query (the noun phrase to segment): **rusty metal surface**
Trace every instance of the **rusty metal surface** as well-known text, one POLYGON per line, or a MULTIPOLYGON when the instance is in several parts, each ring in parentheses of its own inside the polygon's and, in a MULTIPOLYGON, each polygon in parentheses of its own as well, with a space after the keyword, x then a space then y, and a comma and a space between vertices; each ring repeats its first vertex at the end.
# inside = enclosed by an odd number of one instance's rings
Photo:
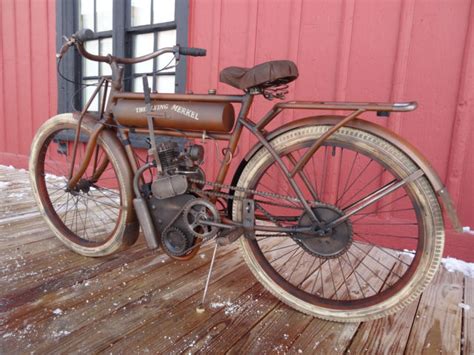
MULTIPOLYGON (((153 119, 154 125, 156 129, 164 128, 194 131, 206 131, 211 132, 227 133, 231 131, 234 125, 235 115, 233 106, 227 102, 199 102, 173 101, 153 100, 151 103, 151 112, 153 119)), ((143 98, 140 100, 131 100, 123 99, 117 100, 112 110, 112 114, 119 124, 130 127, 141 128, 147 128, 147 123, 145 105, 143 98)))
MULTIPOLYGON (((452 224, 455 229, 459 231, 460 223, 450 198, 447 198, 448 194, 444 185, 439 176, 430 163, 414 146, 405 139, 388 130, 382 126, 374 124, 368 121, 360 119, 354 119, 346 124, 346 126, 360 129, 374 134, 388 141, 406 153, 423 171, 433 187, 440 197, 446 210, 452 224), (442 191, 446 192, 440 193, 442 191)), ((313 125, 336 125, 344 119, 344 116, 313 116, 290 122, 269 133, 266 137, 267 140, 271 140, 277 136, 295 128, 313 125)), ((247 161, 263 146, 258 142, 247 154, 243 159, 247 161)))

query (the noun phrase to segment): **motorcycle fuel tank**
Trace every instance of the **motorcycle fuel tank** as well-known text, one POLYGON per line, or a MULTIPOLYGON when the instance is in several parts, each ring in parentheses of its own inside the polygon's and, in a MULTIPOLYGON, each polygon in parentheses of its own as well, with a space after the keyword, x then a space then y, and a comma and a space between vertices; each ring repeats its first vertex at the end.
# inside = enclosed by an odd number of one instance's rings
MULTIPOLYGON (((155 129, 166 128, 194 131, 222 132, 227 133, 231 131, 234 124, 235 114, 232 104, 228 102, 202 102, 180 101, 172 101, 152 100, 151 105, 151 111, 153 118, 155 129)), ((127 99, 118 99, 113 109, 113 114, 118 123, 126 127, 144 128, 148 127, 146 116, 147 115, 145 102, 141 100, 127 99)))

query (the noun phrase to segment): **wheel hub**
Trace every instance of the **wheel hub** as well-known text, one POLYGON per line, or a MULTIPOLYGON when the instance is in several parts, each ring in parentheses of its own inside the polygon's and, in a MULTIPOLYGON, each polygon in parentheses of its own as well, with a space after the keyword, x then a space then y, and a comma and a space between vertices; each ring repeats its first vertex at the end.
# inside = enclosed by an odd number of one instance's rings
MULTIPOLYGON (((301 216, 298 223, 298 227, 312 227, 316 235, 313 237, 306 234, 300 234, 296 235, 295 240, 305 251, 315 256, 323 258, 335 258, 345 253, 352 243, 352 227, 349 219, 332 228, 321 228, 312 221, 308 213, 304 212, 301 216)), ((327 204, 319 204, 311 209, 323 224, 330 223, 345 214, 335 206, 327 204)))
POLYGON ((86 194, 89 192, 92 185, 92 182, 89 180, 81 178, 73 189, 69 190, 74 196, 78 195, 81 192, 86 194))

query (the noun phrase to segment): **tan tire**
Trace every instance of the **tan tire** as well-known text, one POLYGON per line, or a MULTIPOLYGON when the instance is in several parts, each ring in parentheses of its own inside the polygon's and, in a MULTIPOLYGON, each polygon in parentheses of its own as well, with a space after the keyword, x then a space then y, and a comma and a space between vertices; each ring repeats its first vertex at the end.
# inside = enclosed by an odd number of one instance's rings
MULTIPOLYGON (((37 132, 32 143, 29 167, 32 190, 40 211, 53 233, 69 248, 82 255, 94 257, 107 255, 134 243, 138 236, 138 226, 132 204, 132 174, 122 146, 112 132, 104 131, 99 135, 98 146, 89 167, 74 191, 68 191, 66 187, 73 148, 73 139, 77 126, 77 121, 72 114, 60 114, 46 121, 37 132)), ((81 127, 81 142, 78 146, 76 168, 80 163, 86 146, 85 142, 93 131, 96 121, 86 116, 81 127)))
MULTIPOLYGON (((241 248, 246 262, 254 275, 272 294, 291 307, 307 314, 337 322, 358 322, 383 317, 400 310, 418 297, 433 277, 439 266, 444 246, 444 228, 440 207, 434 191, 426 178, 421 176, 367 208, 360 211, 338 227, 328 230, 324 236, 307 239, 294 234, 284 236, 268 233, 256 233, 256 240, 241 237, 241 248)), ((407 155, 386 141, 372 134, 352 128, 340 128, 319 150, 303 171, 307 180, 314 181, 315 195, 322 198, 312 200, 307 188, 302 188, 308 200, 316 201, 312 210, 325 222, 330 222, 351 209, 352 201, 359 201, 394 178, 398 181, 419 169, 407 155), (351 189, 362 192, 351 200, 351 189)), ((286 181, 270 153, 263 147, 248 161, 238 181, 238 186, 292 197, 283 203, 277 198, 258 197, 262 202, 256 203, 255 214, 257 223, 270 223, 276 225, 297 223, 301 226, 312 226, 302 207, 294 203, 295 193, 284 185, 286 181)), ((288 166, 290 159, 298 160, 315 140, 328 130, 329 126, 322 125, 294 129, 274 138, 270 143, 288 166)), ((233 219, 242 221, 242 203, 239 198, 247 197, 241 192, 237 192, 233 205, 233 219)), ((295 180, 300 187, 304 178, 300 174, 295 180)))

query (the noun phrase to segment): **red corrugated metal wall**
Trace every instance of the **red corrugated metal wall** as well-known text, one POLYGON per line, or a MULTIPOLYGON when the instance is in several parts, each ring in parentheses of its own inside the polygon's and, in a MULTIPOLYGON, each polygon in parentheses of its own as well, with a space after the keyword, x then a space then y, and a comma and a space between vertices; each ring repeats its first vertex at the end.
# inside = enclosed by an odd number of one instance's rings
MULTIPOLYGON (((220 69, 231 65, 250 66, 267 60, 289 58, 298 64, 300 76, 290 87, 289 99, 308 100, 392 101, 416 100, 420 105, 414 113, 396 114, 387 119, 378 119, 369 113, 363 116, 379 124, 387 126, 410 141, 426 155, 447 185, 456 203, 462 223, 474 227, 474 147, 472 143, 474 124, 474 6, 471 0, 433 1, 414 0, 364 1, 291 0, 225 1, 191 0, 191 18, 190 45, 208 48, 208 57, 191 59, 189 87, 195 92, 202 92, 210 88, 217 88, 219 93, 236 93, 234 89, 217 81, 220 69)), ((469 245, 474 245, 468 236, 448 234, 446 253, 474 261, 469 245)), ((258 99, 251 117, 260 117, 273 103, 258 99)), ((277 124, 310 114, 306 112, 284 113, 277 124)), ((243 151, 254 142, 246 133, 243 138, 243 151)))
POLYGON ((34 132, 47 118, 56 113, 57 99, 57 84, 55 70, 55 37, 56 33, 55 22, 55 1, 25 0, 1 0, 0 5, 0 150, 0 163, 26 167, 31 142, 34 132))
MULTIPOLYGON (((412 142, 427 156, 448 186, 458 207, 462 223, 474 227, 474 150, 471 143, 474 126, 474 6, 470 0, 433 1, 419 0, 358 1, 352 0, 190 0, 190 45, 207 48, 209 56, 190 60, 188 88, 194 92, 203 92, 216 87, 219 93, 236 93, 233 89, 218 82, 218 73, 222 68, 232 65, 250 66, 267 60, 289 58, 298 64, 301 76, 291 87, 289 99, 312 100, 392 101, 417 100, 420 108, 413 113, 394 115, 387 120, 377 119, 370 114, 365 117, 387 126, 412 142)), ((25 167, 31 139, 36 127, 56 111, 57 89, 55 71, 55 0, 5 0, 0 2, 0 163, 25 167)), ((447 253, 474 260, 468 251, 468 237, 449 237, 447 253)), ((260 117, 273 103, 258 98, 251 117, 260 117)), ((273 124, 279 124, 307 114, 287 112, 273 124)), ((244 133, 240 151, 245 151, 254 142, 244 133)), ((213 161, 209 167, 211 177, 215 174, 216 166, 213 161)), ((207 150, 215 151, 213 144, 208 144, 207 150)))

